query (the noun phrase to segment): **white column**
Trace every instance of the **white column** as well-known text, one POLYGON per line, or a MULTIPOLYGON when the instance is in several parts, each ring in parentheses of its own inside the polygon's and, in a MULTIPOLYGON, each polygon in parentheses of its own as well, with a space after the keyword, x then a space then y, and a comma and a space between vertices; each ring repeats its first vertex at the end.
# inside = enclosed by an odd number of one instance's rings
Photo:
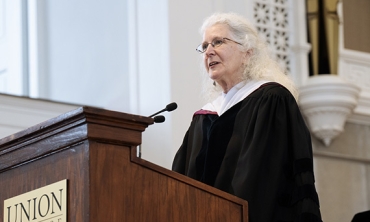
POLYGON ((307 80, 309 76, 308 58, 308 54, 311 49, 311 45, 307 41, 306 9, 305 1, 290 0, 290 14, 289 18, 290 24, 290 29, 292 30, 292 34, 290 40, 290 44, 291 52, 290 56, 291 64, 291 76, 294 80, 297 85, 300 86, 304 85, 307 80))
POLYGON ((47 26, 48 22, 47 11, 47 0, 28 0, 28 43, 29 47, 28 51, 29 83, 29 96, 33 98, 48 98, 49 92, 49 79, 48 66, 50 61, 48 58, 48 33, 47 26))
POLYGON ((23 95, 27 94, 25 83, 26 80, 24 75, 26 70, 24 58, 24 50, 26 46, 23 38, 26 34, 25 25, 23 21, 23 11, 25 2, 21 0, 0 0, 0 92, 15 95, 23 95))

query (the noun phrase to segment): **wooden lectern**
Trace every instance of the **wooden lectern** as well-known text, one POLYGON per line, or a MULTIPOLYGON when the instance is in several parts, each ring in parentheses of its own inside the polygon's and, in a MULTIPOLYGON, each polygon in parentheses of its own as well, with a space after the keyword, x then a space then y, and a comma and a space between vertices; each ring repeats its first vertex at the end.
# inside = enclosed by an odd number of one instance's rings
POLYGON ((141 142, 141 134, 149 124, 153 124, 153 119, 145 117, 88 107, 82 107, 0 140, 0 221, 3 221, 4 205, 4 200, 39 188, 66 179, 68 187, 67 200, 67 217, 69 222, 80 222, 84 221, 99 222, 172 222, 176 221, 187 222, 201 222, 210 221, 229 222, 248 221, 247 202, 234 196, 139 158, 136 154, 136 148, 141 142))

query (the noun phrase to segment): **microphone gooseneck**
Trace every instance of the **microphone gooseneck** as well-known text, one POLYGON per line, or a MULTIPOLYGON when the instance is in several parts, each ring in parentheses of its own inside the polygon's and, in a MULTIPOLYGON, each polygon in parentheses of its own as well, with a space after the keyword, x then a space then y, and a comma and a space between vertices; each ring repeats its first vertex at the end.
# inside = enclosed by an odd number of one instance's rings
POLYGON ((150 117, 156 116, 156 115, 165 111, 171 112, 172 111, 176 109, 177 108, 177 104, 174 102, 169 104, 165 107, 165 108, 149 116, 150 117))

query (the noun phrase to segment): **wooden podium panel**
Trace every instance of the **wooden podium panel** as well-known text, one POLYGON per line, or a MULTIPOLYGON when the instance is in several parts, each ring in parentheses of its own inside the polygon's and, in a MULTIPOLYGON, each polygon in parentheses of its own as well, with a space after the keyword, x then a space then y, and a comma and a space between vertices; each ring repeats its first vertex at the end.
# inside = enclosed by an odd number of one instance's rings
POLYGON ((153 119, 134 115, 87 107, 82 107, 13 135, 0 140, 0 221, 3 221, 4 207, 4 200, 39 188, 66 179, 68 187, 67 200, 68 221, 73 222, 85 221, 110 222, 130 221, 135 222, 146 221, 186 221, 193 222, 218 221, 222 222, 229 221, 248 221, 246 201, 199 182, 136 157, 136 148, 141 142, 141 134, 149 124, 153 124, 153 119))

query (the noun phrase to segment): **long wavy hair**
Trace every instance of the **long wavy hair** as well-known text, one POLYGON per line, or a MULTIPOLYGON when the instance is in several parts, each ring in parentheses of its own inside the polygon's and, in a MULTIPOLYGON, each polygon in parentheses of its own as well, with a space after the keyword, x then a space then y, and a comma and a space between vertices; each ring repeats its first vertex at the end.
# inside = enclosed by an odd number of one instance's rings
MULTIPOLYGON (((250 56, 244 65, 244 70, 240 81, 263 80, 270 81, 279 83, 289 90, 296 100, 298 100, 298 91, 294 83, 284 72, 278 63, 273 59, 272 54, 267 44, 264 40, 258 33, 256 28, 245 18, 235 13, 215 13, 204 20, 203 24, 200 29, 200 33, 202 36, 207 28, 219 24, 227 25, 234 40, 241 43, 240 49, 245 52, 250 51, 250 56)), ((204 66, 204 62, 201 62, 204 75, 203 93, 204 99, 208 102, 212 101, 214 98, 222 92, 222 88, 218 85, 214 86, 213 81, 208 75, 204 66)))

